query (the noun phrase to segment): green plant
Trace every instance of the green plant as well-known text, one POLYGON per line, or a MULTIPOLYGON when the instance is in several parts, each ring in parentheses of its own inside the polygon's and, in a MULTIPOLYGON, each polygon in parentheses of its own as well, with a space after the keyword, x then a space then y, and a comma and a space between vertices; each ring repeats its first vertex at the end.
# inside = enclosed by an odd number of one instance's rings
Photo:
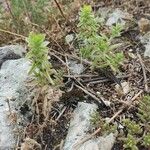
POLYGON ((138 143, 134 136, 133 136, 129 134, 128 134, 127 138, 124 139, 124 148, 130 149, 133 150, 138 150, 137 143, 138 143))
POLYGON ((124 27, 120 24, 116 24, 115 26, 112 26, 111 31, 111 38, 114 38, 120 36, 121 32, 123 28, 124 27))
POLYGON ((111 31, 111 35, 109 36, 102 33, 98 34, 99 29, 100 25, 99 26, 98 20, 93 14, 91 6, 87 5, 85 5, 81 10, 79 18, 78 29, 79 27, 79 32, 78 36, 79 40, 82 40, 83 44, 80 45, 80 52, 82 57, 85 58, 86 58, 93 62, 93 66, 97 67, 101 67, 101 68, 110 66, 109 67, 114 71, 118 71, 118 68, 123 59, 123 53, 119 52, 117 53, 113 50, 116 49, 118 46, 118 44, 112 44, 112 41, 114 38, 119 36, 122 29, 122 27, 120 24, 116 24, 118 25, 112 27, 111 31))
POLYGON ((143 141, 143 145, 146 147, 150 147, 150 133, 148 133, 144 136, 143 141))
POLYGON ((45 41, 45 36, 44 34, 40 34, 30 33, 28 38, 26 40, 28 44, 30 50, 27 54, 26 57, 31 60, 32 64, 32 66, 29 72, 29 74, 32 74, 32 72, 37 79, 40 84, 44 84, 51 83, 49 84, 53 85, 55 84, 52 78, 51 79, 51 75, 56 74, 56 72, 53 68, 52 70, 52 66, 48 59, 48 48, 47 46, 49 42, 45 41))
POLYGON ((41 23, 45 20, 46 14, 44 12, 44 7, 48 6, 47 5, 48 0, 38 0, 34 2, 35 1, 27 0, 11 0, 10 7, 15 18, 19 19, 17 20, 22 19, 19 17, 23 17, 21 16, 26 15, 26 18, 27 16, 29 20, 35 23, 41 24, 39 23, 41 23))
POLYGON ((92 9, 90 5, 84 5, 84 6, 81 10, 81 11, 79 15, 79 21, 78 26, 80 33, 79 31, 79 36, 81 39, 85 39, 85 40, 90 38, 96 35, 98 31, 99 27, 98 23, 93 13, 92 14, 92 9))
POLYGON ((150 96, 146 95, 148 96, 144 96, 143 100, 140 102, 138 112, 139 110, 138 115, 142 122, 148 124, 146 123, 150 123, 150 96))
POLYGON ((142 133, 142 130, 139 124, 136 123, 136 122, 129 119, 124 119, 126 120, 123 120, 124 125, 127 127, 129 135, 130 134, 138 134, 142 133))
POLYGON ((3 20, 6 22, 6 20, 8 25, 9 23, 9 30, 14 29, 15 29, 16 32, 21 33, 28 33, 31 29, 32 25, 35 24, 41 25, 46 24, 47 21, 48 23, 48 12, 46 8, 47 6, 48 0, 38 0, 34 1, 30 0, 11 0, 10 2, 6 1, 7 12, 5 9, 5 12, 3 14, 4 18, 8 18, 3 20))
POLYGON ((116 132, 117 128, 115 125, 108 124, 101 116, 97 111, 95 111, 91 114, 91 118, 90 121, 91 125, 92 125, 97 128, 98 127, 102 128, 101 129, 101 133, 102 135, 106 134, 104 135, 116 132))
POLYGON ((99 125, 101 119, 100 114, 96 111, 95 111, 90 115, 91 119, 90 117, 90 122, 93 126, 97 127, 95 126, 99 125))
POLYGON ((139 104, 138 112, 137 115, 139 118, 139 123, 137 124, 136 122, 129 119, 127 119, 123 120, 124 127, 125 126, 126 126, 128 133, 126 139, 125 137, 123 141, 124 143, 124 147, 133 150, 139 149, 137 148, 137 144, 140 144, 148 148, 150 147, 150 116, 150 96, 144 96, 142 101, 139 104), (138 138, 139 136, 140 134, 140 138, 138 138))

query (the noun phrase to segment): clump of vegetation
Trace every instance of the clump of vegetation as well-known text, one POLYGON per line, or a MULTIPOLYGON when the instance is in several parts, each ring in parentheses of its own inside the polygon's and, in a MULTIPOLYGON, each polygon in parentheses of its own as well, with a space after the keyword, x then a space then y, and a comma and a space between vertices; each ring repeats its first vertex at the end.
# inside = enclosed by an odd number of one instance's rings
POLYGON ((10 6, 11 12, 13 16, 12 17, 14 16, 16 18, 12 18, 15 19, 20 20, 23 15, 26 14, 26 15, 31 22, 40 24, 44 22, 46 18, 46 14, 44 12, 43 14, 44 10, 44 9, 47 5, 48 0, 39 0, 35 1, 27 0, 11 0, 10 2, 10 6))
POLYGON ((44 34, 40 34, 30 33, 29 37, 26 40, 28 44, 30 50, 27 54, 26 57, 31 60, 32 64, 32 66, 29 72, 29 74, 34 74, 38 81, 38 83, 42 84, 46 84, 50 83, 51 85, 55 85, 55 83, 51 76, 54 75, 56 75, 56 72, 52 67, 51 63, 49 62, 48 49, 47 44, 48 46, 49 42, 45 41, 45 36, 44 34))
POLYGON ((117 48, 118 44, 112 44, 112 40, 116 37, 120 36, 121 30, 122 30, 122 26, 120 24, 116 24, 118 25, 112 27, 110 35, 106 35, 102 33, 98 33, 99 31, 100 24, 98 20, 100 20, 94 16, 91 6, 87 5, 85 5, 81 10, 79 18, 78 29, 79 27, 79 32, 78 36, 81 41, 82 39, 83 44, 81 45, 80 46, 80 53, 82 57, 92 61, 93 65, 93 66, 98 67, 102 67, 100 68, 106 67, 110 67, 114 72, 118 71, 118 68, 124 57, 122 52, 115 53, 114 49, 117 48))
MULTIPOLYGON (((122 140, 124 144, 123 147, 126 149, 134 150, 138 150, 138 146, 143 146, 146 148, 150 148, 150 96, 144 96, 143 100, 139 103, 139 106, 137 115, 139 118, 138 123, 130 119, 125 119, 123 120, 123 124, 126 128, 127 132, 127 135, 120 140, 122 140)), ((98 112, 93 112, 91 115, 91 124, 95 127, 100 127, 101 129, 101 134, 108 134, 112 132, 115 132, 117 128, 116 127, 115 125, 111 125, 106 122, 100 115, 98 112)))
POLYGON ((138 111, 137 115, 138 115, 140 120, 139 123, 136 123, 136 122, 129 119, 125 119, 123 122, 124 125, 127 129, 127 133, 128 131, 127 137, 126 137, 123 139, 124 143, 124 148, 127 148, 133 150, 138 150, 137 144, 143 145, 144 147, 149 148, 150 146, 150 96, 145 96, 141 102, 140 102, 138 111))
POLYGON ((49 15, 47 5, 49 4, 48 0, 39 0, 35 1, 29 0, 13 0, 7 1, 7 0, 3 2, 5 5, 5 9, 4 7, 1 11, 0 9, 0 19, 1 25, 0 23, 0 28, 7 31, 7 30, 11 32, 15 32, 15 33, 27 36, 32 29, 33 28, 35 29, 33 30, 39 29, 43 26, 41 25, 45 26, 47 25, 49 20, 48 17, 49 15))
POLYGON ((97 111, 95 111, 91 114, 91 118, 90 121, 91 125, 95 127, 96 128, 100 127, 101 129, 101 135, 105 135, 104 134, 106 135, 111 133, 115 133, 117 131, 117 127, 116 126, 112 124, 112 125, 106 122, 97 111))

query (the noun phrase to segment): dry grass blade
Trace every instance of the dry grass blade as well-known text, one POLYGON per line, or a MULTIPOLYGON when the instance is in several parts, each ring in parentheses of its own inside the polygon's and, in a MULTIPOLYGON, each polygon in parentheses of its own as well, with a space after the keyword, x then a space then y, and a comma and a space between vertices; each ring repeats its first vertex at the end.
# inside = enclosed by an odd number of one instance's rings
POLYGON ((49 112, 50 112, 52 107, 52 103, 55 102, 59 101, 59 99, 62 95, 62 91, 61 91, 58 89, 53 88, 48 86, 44 86, 46 87, 43 87, 41 93, 43 96, 43 102, 42 106, 43 105, 42 109, 42 113, 47 121, 48 117, 49 119, 49 112))

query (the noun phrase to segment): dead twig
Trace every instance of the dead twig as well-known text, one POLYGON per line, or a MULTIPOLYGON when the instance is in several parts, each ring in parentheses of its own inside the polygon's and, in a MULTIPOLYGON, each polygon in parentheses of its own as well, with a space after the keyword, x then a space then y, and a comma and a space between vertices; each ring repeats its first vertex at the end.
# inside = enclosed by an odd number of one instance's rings
POLYGON ((65 111, 67 107, 65 106, 62 110, 58 117, 57 116, 56 121, 60 120, 59 119, 65 111))
POLYGON ((141 65, 144 79, 144 82, 145 92, 148 92, 149 91, 147 83, 147 78, 146 73, 145 66, 142 59, 140 54, 137 54, 138 57, 141 65))
POLYGON ((78 74, 80 75, 77 74, 75 75, 63 75, 64 77, 71 78, 80 78, 84 77, 82 78, 94 77, 98 77, 98 75, 86 74, 80 74, 82 75, 78 74))
POLYGON ((126 102, 126 104, 122 106, 120 110, 114 114, 115 115, 111 117, 108 121, 108 123, 111 123, 123 110, 128 107, 131 106, 131 105, 135 99, 143 93, 143 90, 139 91, 130 101, 129 99, 127 104, 126 102))
POLYGON ((67 20, 60 5, 58 1, 56 0, 54 0, 54 1, 58 8, 62 16, 63 16, 66 21, 67 21, 67 20))
MULTIPOLYGON (((94 79, 89 80, 91 79, 83 81, 83 83, 85 83, 89 82, 88 85, 93 84, 103 83, 106 82, 111 81, 111 80, 105 77, 103 77, 94 79)), ((116 78, 121 79, 123 79, 128 77, 131 75, 124 75, 122 76, 116 76, 116 78)))
POLYGON ((8 105, 10 115, 11 114, 12 114, 10 103, 10 98, 7 98, 6 101, 8 105))
POLYGON ((101 103, 106 106, 105 102, 101 97, 101 99, 97 97, 93 94, 89 92, 89 91, 82 87, 76 84, 75 85, 76 87, 80 89, 85 93, 91 97, 99 103, 101 103))
POLYGON ((50 56, 51 55, 58 59, 62 64, 68 68, 68 65, 58 56, 53 53, 50 52, 50 56))
POLYGON ((127 103, 123 105, 119 111, 114 114, 114 116, 113 116, 109 119, 107 123, 111 123, 122 111, 128 107, 130 107, 134 100, 135 102, 136 98, 140 96, 143 92, 143 90, 142 90, 140 91, 131 99, 126 102, 127 103))
POLYGON ((21 37, 22 40, 25 40, 27 38, 24 36, 19 34, 9 31, 2 29, 0 29, 0 33, 1 32, 13 35, 19 37, 21 37))

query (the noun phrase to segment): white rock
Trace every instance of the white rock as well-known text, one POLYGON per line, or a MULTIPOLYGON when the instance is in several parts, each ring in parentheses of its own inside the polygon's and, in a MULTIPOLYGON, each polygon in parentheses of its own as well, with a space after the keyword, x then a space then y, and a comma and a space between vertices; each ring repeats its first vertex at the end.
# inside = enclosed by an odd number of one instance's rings
POLYGON ((116 137, 115 138, 114 134, 110 133, 112 134, 107 135, 107 136, 95 138, 86 142, 78 149, 76 150, 111 150, 114 144, 116 137))
POLYGON ((144 57, 150 57, 150 42, 146 44, 145 47, 144 57))
POLYGON ((144 57, 150 57, 150 32, 147 32, 145 35, 140 37, 141 43, 143 43, 145 48, 144 57))
MULTIPOLYGON (((20 94, 17 92, 21 89, 24 88, 24 82, 27 78, 28 77, 28 73, 30 66, 30 64, 26 59, 22 58, 21 59, 13 60, 8 60, 3 63, 1 67, 0 74, 0 149, 3 150, 7 150, 12 149, 15 145, 16 141, 13 130, 14 128, 14 126, 12 126, 7 116, 8 112, 8 105, 6 101, 7 98, 13 98, 14 100, 18 98, 20 94)), ((15 102, 10 100, 10 104, 11 110, 12 112, 16 112, 14 105, 15 102)))
POLYGON ((98 107, 94 104, 82 103, 81 101, 79 104, 78 102, 78 107, 75 109, 72 120, 71 120, 69 129, 68 134, 65 141, 64 150, 72 150, 74 144, 80 141, 86 134, 90 129, 91 125, 90 121, 91 117, 91 114, 96 111, 98 107))
POLYGON ((74 37, 74 35, 72 34, 68 34, 65 38, 66 43, 69 44, 73 41, 74 37))
POLYGON ((25 50, 22 46, 18 45, 7 45, 9 46, 0 47, 0 66, 3 65, 1 64, 7 60, 13 59, 17 59, 23 57, 23 55, 25 52, 25 50))
POLYGON ((84 69, 84 68, 83 64, 77 63, 77 61, 74 61, 70 60, 68 65, 70 70, 73 74, 79 74, 83 73, 84 69))
POLYGON ((120 129, 124 129, 124 126, 121 124, 119 124, 118 127, 120 129))
POLYGON ((121 25, 125 25, 125 21, 122 19, 125 17, 125 13, 118 9, 115 9, 113 13, 109 15, 109 17, 106 23, 107 26, 112 26, 113 24, 120 23, 121 25))
POLYGON ((81 142, 80 141, 84 138, 89 135, 88 132, 92 127, 91 126, 91 121, 90 123, 91 118, 91 114, 97 110, 97 106, 95 104, 91 104, 85 103, 80 102, 79 104, 78 102, 78 107, 75 109, 72 120, 71 121, 67 137, 66 138, 63 150, 111 150, 116 138, 112 133, 104 137, 100 137, 91 139, 81 144, 80 147, 73 147, 77 144, 81 142))

